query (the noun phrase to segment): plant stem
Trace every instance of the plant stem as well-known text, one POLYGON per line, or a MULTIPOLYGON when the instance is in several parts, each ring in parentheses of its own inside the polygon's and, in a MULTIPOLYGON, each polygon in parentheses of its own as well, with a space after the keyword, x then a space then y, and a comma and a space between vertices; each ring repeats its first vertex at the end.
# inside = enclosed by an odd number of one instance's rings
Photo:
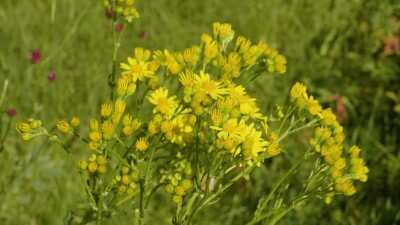
POLYGON ((285 180, 288 176, 292 174, 301 164, 306 158, 306 154, 307 155, 309 150, 308 150, 303 157, 296 162, 287 172, 278 182, 271 191, 265 200, 263 200, 263 201, 258 208, 255 213, 253 220, 248 223, 247 225, 254 224, 254 221, 257 221, 261 214, 264 209, 272 197, 275 192, 278 188, 285 180))
POLYGON ((98 196, 99 198, 97 208, 98 209, 97 214, 96 225, 101 225, 102 223, 102 219, 103 205, 104 197, 103 193, 104 189, 104 174, 100 174, 99 178, 100 180, 98 181, 99 185, 99 192, 98 196))
POLYGON ((299 120, 295 121, 291 123, 290 127, 285 131, 285 133, 280 136, 277 142, 279 142, 285 138, 289 135, 299 131, 303 129, 312 127, 317 125, 318 120, 317 119, 313 119, 315 120, 312 120, 308 123, 300 127, 293 129, 292 129, 297 122, 301 121, 299 120))
MULTIPOLYGON (((96 204, 95 198, 94 197, 89 186, 88 185, 84 177, 82 172, 79 168, 78 164, 75 158, 64 144, 63 144, 58 138, 54 140, 59 143, 66 152, 70 158, 71 158, 75 165, 76 170, 77 169, 80 176, 83 184, 84 184, 85 188, 90 200, 92 205, 95 206, 96 204)), ((51 137, 51 133, 50 135, 46 130, 46 135, 50 137, 51 137)))

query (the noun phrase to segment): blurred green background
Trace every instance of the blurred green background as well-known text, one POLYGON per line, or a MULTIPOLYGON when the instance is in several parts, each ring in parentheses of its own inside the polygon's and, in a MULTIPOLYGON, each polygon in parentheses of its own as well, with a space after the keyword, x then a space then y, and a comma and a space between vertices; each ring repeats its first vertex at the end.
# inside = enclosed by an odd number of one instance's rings
MULTIPOLYGON (((253 82, 247 92, 259 99, 259 105, 265 113, 275 104, 283 104, 287 101, 290 88, 296 81, 304 82, 310 91, 324 106, 333 108, 339 117, 347 135, 347 145, 358 144, 363 150, 363 155, 370 169, 369 181, 358 186, 358 192, 350 198, 337 196, 329 206, 321 200, 316 200, 296 209, 283 219, 279 224, 400 224, 400 218, 400 148, 400 21, 400 2, 393 0, 289 0, 285 1, 273 0, 209 0, 195 1, 173 0, 136 1, 141 17, 126 27, 118 60, 123 61, 139 46, 154 50, 160 49, 179 50, 198 43, 200 35, 205 32, 211 32, 211 24, 216 21, 231 23, 236 34, 250 38, 253 42, 265 41, 288 58, 288 72, 282 76, 264 76, 253 82), (140 38, 139 33, 147 32, 146 38, 140 38)), ((57 0, 29 1, 25 0, 0 0, 0 84, 5 97, 1 105, 0 200, 0 224, 63 224, 63 219, 69 209, 78 217, 82 215, 87 204, 83 187, 69 159, 61 148, 39 137, 29 142, 21 141, 14 129, 16 122, 32 117, 44 121, 46 127, 51 128, 58 120, 80 115, 83 123, 96 114, 100 103, 108 98, 108 75, 111 71, 112 47, 112 25, 106 17, 101 1, 57 0), (42 60, 34 65, 29 60, 29 53, 37 49, 41 51, 42 60), (50 71, 55 71, 57 78, 51 83, 47 76, 50 71), (17 113, 13 118, 8 115, 8 109, 15 109, 17 113)), ((290 157, 282 155, 270 162, 267 168, 254 174, 250 181, 238 186, 222 200, 200 216, 196 224, 241 224, 249 219, 257 204, 257 197, 267 193, 271 186, 290 164, 290 157)), ((168 224, 171 220, 171 206, 168 199, 160 193, 159 201, 150 211, 152 224, 168 224)), ((109 220, 105 224, 128 223, 130 216, 120 213, 109 220)), ((87 154, 85 146, 71 142, 72 151, 78 156, 87 154)), ((290 187, 295 193, 296 185, 301 187, 301 180, 296 180, 290 187)))

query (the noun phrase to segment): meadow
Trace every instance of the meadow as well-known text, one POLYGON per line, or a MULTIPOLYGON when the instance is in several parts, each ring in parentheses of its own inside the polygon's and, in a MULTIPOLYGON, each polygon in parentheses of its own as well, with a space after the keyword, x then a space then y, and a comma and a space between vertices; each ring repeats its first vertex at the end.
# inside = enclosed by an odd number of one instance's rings
MULTIPOLYGON (((400 180, 400 24, 400 2, 393 0, 323 0, 319 1, 303 0, 250 0, 246 1, 226 0, 181 1, 177 0, 137 0, 135 4, 141 17, 124 24, 117 62, 126 62, 127 57, 132 56, 135 48, 140 47, 153 51, 164 49, 179 51, 201 42, 200 37, 203 33, 210 33, 214 22, 231 23, 236 35, 247 36, 254 44, 262 40, 287 58, 286 74, 260 76, 250 82, 246 89, 257 101, 260 111, 268 115, 279 112, 279 105, 288 104, 291 87, 301 81, 324 108, 331 107, 343 129, 346 139, 343 145, 348 148, 356 143, 362 150, 361 154, 369 168, 368 181, 356 184, 357 192, 351 196, 336 195, 328 205, 323 199, 316 198, 293 208, 278 224, 400 224, 400 192, 398 187, 400 180)), ((32 1, 22 0, 1 0, 0 5, 0 123, 0 224, 79 224, 88 207, 86 192, 74 164, 61 146, 43 137, 36 137, 29 141, 22 140, 15 128, 19 122, 32 118, 41 120, 50 132, 56 132, 58 121, 80 116, 82 124, 88 124, 90 118, 96 117, 103 102, 110 98, 109 76, 112 70, 114 27, 101 1, 55 0, 32 1), (40 53, 40 60, 33 62, 31 53, 37 49, 40 53)), ((227 191, 217 202, 201 212, 192 220, 193 224, 244 224, 252 218, 260 197, 268 193, 302 153, 299 149, 312 134, 310 130, 284 141, 285 152, 265 161, 262 167, 227 191)), ((166 192, 157 191, 147 211, 146 224, 172 224, 174 206, 166 192)), ((280 190, 275 200, 290 199, 300 193, 309 174, 301 169, 280 190)), ((106 216, 102 224, 134 224, 132 204, 123 202, 124 210, 106 216)), ((61 138, 77 158, 87 158, 87 147, 72 137, 66 136, 61 138)), ((303 164, 304 168, 313 168, 314 162, 303 164)), ((123 70, 117 67, 117 76, 123 70)), ((82 127, 82 132, 88 132, 88 128, 82 127)))

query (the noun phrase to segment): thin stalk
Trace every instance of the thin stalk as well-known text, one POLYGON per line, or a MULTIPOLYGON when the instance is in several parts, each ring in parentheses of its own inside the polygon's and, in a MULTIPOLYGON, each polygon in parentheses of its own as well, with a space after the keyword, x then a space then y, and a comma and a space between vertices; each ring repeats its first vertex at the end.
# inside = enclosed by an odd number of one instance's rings
POLYGON ((280 136, 278 140, 278 142, 279 142, 289 135, 297 132, 303 129, 309 128, 317 125, 318 120, 316 118, 308 123, 300 127, 293 129, 292 129, 296 123, 300 121, 301 120, 298 120, 292 123, 289 128, 285 131, 285 133, 280 136))
POLYGON ((8 89, 8 83, 9 83, 8 79, 5 79, 3 86, 3 88, 0 99, 0 110, 2 110, 2 108, 3 104, 7 89, 8 89))
POLYGON ((97 212, 96 225, 101 225, 102 223, 103 204, 104 200, 104 194, 103 196, 104 188, 104 174, 100 174, 100 178, 99 176, 100 181, 98 182, 99 184, 99 195, 98 193, 99 198, 97 208, 98 209, 97 212))
POLYGON ((278 136, 280 134, 281 130, 282 130, 284 125, 286 122, 286 121, 292 113, 293 112, 295 108, 290 108, 288 112, 286 114, 282 122, 281 123, 281 124, 277 132, 278 136))
POLYGON ((79 170, 78 164, 75 158, 64 144, 58 139, 55 140, 61 145, 68 155, 73 161, 78 172, 81 178, 82 183, 84 184, 86 191, 89 197, 89 199, 92 205, 95 206, 96 204, 95 198, 94 197, 89 186, 88 185, 85 179, 81 170, 79 170))
MULTIPOLYGON (((287 172, 277 183, 271 191, 265 200, 263 200, 263 201, 256 211, 254 217, 252 221, 257 219, 268 203, 276 191, 279 187, 286 179, 288 177, 297 169, 306 158, 305 156, 307 155, 308 151, 307 151, 305 155, 292 166, 287 172)), ((249 224, 251 224, 250 222, 249 224)))

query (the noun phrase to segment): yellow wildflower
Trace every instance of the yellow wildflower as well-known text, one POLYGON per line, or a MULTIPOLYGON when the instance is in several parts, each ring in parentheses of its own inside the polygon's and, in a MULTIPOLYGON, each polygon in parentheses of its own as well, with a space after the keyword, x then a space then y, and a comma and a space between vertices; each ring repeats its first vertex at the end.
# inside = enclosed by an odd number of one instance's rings
POLYGON ((71 120, 71 126, 76 127, 80 125, 80 119, 77 117, 73 117, 71 120))
POLYGON ((59 121, 57 124, 57 129, 64 133, 69 133, 71 128, 70 129, 70 125, 65 121, 59 121))
POLYGON ((149 102, 155 105, 155 107, 153 111, 153 113, 157 113, 158 112, 164 115, 172 115, 177 107, 178 107, 178 104, 176 100, 176 96, 168 97, 168 90, 162 87, 152 92, 147 98, 149 102))
POLYGON ((140 138, 136 141, 135 146, 136 150, 142 152, 146 151, 149 146, 149 141, 148 143, 147 137, 142 137, 140 138))
POLYGON ((136 82, 137 80, 144 81, 145 78, 150 76, 150 75, 154 74, 154 72, 148 68, 149 64, 148 62, 140 61, 136 59, 129 57, 128 58, 128 64, 124 63, 119 64, 121 69, 127 70, 122 72, 122 75, 127 74, 125 75, 130 75, 132 79, 132 82, 136 82))
POLYGON ((223 95, 227 94, 227 92, 226 88, 223 88, 222 82, 215 81, 211 80, 210 75, 201 70, 199 75, 195 75, 195 79, 197 88, 203 92, 210 95, 211 98, 216 99, 222 96, 223 95))
POLYGON ((112 137, 114 133, 114 126, 111 122, 107 120, 106 122, 105 120, 101 126, 101 128, 103 135, 104 139, 106 140, 110 140, 112 137))

